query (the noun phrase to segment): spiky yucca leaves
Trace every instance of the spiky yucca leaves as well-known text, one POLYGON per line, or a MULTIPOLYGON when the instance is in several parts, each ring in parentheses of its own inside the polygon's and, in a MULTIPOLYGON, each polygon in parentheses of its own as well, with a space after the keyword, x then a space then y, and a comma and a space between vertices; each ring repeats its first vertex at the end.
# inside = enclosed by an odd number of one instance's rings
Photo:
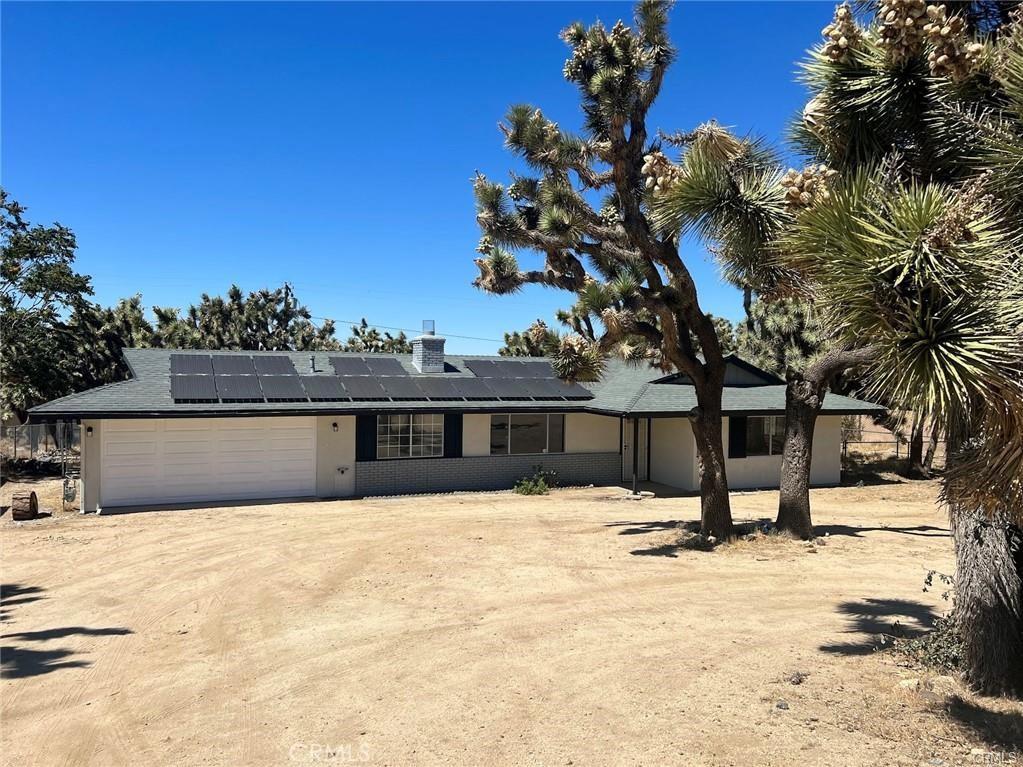
MULTIPOLYGON (((865 30, 857 46, 843 60, 835 61, 826 52, 826 42, 813 49, 802 66, 801 78, 812 96, 790 131, 791 139, 804 154, 837 170, 849 171, 892 155, 898 156, 905 177, 948 182, 968 177, 977 167, 963 161, 963 148, 978 144, 982 126, 968 116, 978 95, 987 107, 995 102, 979 77, 987 71, 975 58, 954 69, 968 82, 954 83, 947 77, 933 77, 928 56, 932 49, 923 43, 899 47, 901 53, 893 58, 892 49, 877 35, 865 30)), ((920 32, 931 22, 924 9, 920 32)), ((951 67, 950 59, 940 66, 951 67)), ((967 48, 975 41, 965 41, 967 48)))
POLYGON ((1018 214, 1023 213, 1023 9, 1017 9, 1012 26, 1006 28, 993 57, 993 75, 1000 87, 1000 93, 1004 98, 1004 109, 988 112, 989 119, 984 122, 983 142, 974 160, 990 173, 989 188, 1018 214))
POLYGON ((769 301, 755 300, 751 307, 749 323, 740 324, 736 332, 739 352, 744 359, 783 378, 790 372, 804 372, 824 349, 824 340, 812 304, 795 298, 787 298, 769 301))
POLYGON ((557 332, 549 328, 543 320, 538 319, 523 332, 516 331, 504 334, 504 345, 500 348, 498 353, 502 356, 515 357, 537 357, 554 356, 560 344, 560 338, 557 332))
POLYGON ((691 232, 712 243, 725 277, 731 283, 765 290, 777 284, 782 276, 775 268, 775 262, 767 256, 778 236, 790 219, 781 169, 773 153, 760 142, 748 139, 738 139, 714 123, 703 126, 686 139, 681 159, 670 171, 658 166, 655 170, 670 181, 666 187, 651 194, 651 218, 660 231, 676 233, 677 238, 691 232))
POLYGON ((1014 320, 1019 323, 1019 288, 1014 286, 1015 251, 1018 246, 990 205, 974 197, 961 199, 954 189, 936 184, 886 187, 876 175, 862 170, 834 189, 830 200, 803 212, 784 241, 790 265, 816 280, 818 301, 825 323, 851 344, 868 340, 882 350, 870 370, 870 391, 885 401, 896 402, 947 425, 951 433, 960 433, 965 412, 1016 364, 1014 320))
POLYGON ((599 380, 603 372, 605 364, 605 357, 599 345, 580 335, 566 335, 561 340, 552 357, 551 364, 555 372, 559 377, 569 381, 594 381, 599 380))

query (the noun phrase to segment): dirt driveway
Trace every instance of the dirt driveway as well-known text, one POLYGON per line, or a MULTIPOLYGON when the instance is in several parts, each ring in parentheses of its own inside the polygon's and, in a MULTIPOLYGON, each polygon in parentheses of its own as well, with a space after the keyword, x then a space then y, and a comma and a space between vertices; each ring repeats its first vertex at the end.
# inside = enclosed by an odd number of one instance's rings
MULTIPOLYGON (((928 688, 927 675, 871 650, 873 635, 897 622, 912 632, 943 609, 939 594, 921 591, 926 569, 951 570, 950 541, 930 483, 814 491, 816 521, 829 536, 822 547, 784 542, 745 543, 709 554, 673 547, 675 522, 699 516, 695 497, 626 501, 616 489, 563 490, 537 499, 488 494, 265 505, 96 517, 62 514, 29 524, 0 519, 3 554, 3 762, 13 765, 115 765, 412 764, 835 765, 975 763, 978 748, 1013 748, 1007 735, 1022 717, 1018 707, 969 699, 953 704, 928 688), (799 685, 789 679, 796 671, 808 674, 799 685)), ((736 494, 736 518, 772 515, 776 493, 736 494)))

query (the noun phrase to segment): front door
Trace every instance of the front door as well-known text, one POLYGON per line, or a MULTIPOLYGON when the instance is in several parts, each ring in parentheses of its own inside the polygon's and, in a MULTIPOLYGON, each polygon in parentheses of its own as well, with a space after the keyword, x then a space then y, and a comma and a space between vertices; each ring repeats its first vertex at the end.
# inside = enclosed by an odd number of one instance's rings
POLYGON ((623 419, 622 435, 622 454, 623 460, 622 473, 623 481, 627 483, 632 481, 634 464, 633 449, 634 434, 636 433, 636 421, 638 420, 638 430, 637 449, 638 469, 637 476, 639 481, 646 481, 648 477, 648 447, 649 419, 623 419))

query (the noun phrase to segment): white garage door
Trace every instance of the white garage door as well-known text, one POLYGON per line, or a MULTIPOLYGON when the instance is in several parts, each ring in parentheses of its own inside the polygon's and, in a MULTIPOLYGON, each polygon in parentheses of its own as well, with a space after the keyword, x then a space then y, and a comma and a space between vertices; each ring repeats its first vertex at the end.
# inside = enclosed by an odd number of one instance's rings
POLYGON ((115 420, 104 420, 101 431, 102 457, 100 500, 102 506, 160 504, 164 503, 310 496, 316 493, 316 430, 314 417, 273 417, 269 418, 239 418, 115 420))

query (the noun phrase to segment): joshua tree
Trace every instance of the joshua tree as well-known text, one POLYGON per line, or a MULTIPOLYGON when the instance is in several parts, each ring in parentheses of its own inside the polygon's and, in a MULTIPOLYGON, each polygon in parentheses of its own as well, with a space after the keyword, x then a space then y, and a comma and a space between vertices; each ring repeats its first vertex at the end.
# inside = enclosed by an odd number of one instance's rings
MULTIPOLYGON (((821 166, 783 174, 775 156, 758 141, 735 138, 713 123, 703 128, 717 134, 716 151, 706 152, 686 137, 671 137, 671 142, 685 149, 675 164, 658 151, 647 166, 653 193, 651 202, 652 218, 660 231, 682 234, 693 230, 712 243, 726 280, 737 286, 756 289, 761 301, 780 300, 788 296, 812 300, 812 284, 778 256, 781 238, 801 211, 826 198, 835 173, 821 166)), ((814 426, 829 387, 839 374, 865 362, 871 351, 847 344, 829 346, 803 367, 787 366, 786 423, 777 528, 802 539, 813 536, 809 500, 809 484, 814 426)), ((753 304, 746 300, 747 319, 739 334, 753 342, 758 333, 753 304)))
POLYGON ((770 300, 758 298, 751 303, 747 322, 738 327, 737 342, 740 356, 764 369, 783 377, 791 371, 805 370, 821 353, 825 347, 820 326, 815 317, 812 303, 798 298, 785 298, 770 300))
MULTIPOLYGON (((648 193, 643 170, 661 143, 648 132, 647 117, 675 53, 666 34, 668 2, 645 0, 637 5, 634 30, 619 21, 609 31, 602 24, 569 26, 561 35, 573 52, 564 67, 564 78, 578 86, 584 121, 583 136, 572 135, 535 108, 524 105, 512 106, 501 126, 508 148, 530 167, 530 175, 513 175, 507 187, 478 174, 474 184, 478 222, 483 234, 479 248, 477 287, 501 295, 534 283, 567 291, 577 296, 578 332, 563 336, 553 362, 562 377, 588 380, 600 377, 604 359, 611 354, 688 374, 695 386, 698 404, 690 415, 700 460, 702 528, 706 534, 724 537, 732 531, 722 438, 721 402, 725 363, 712 319, 701 309, 692 275, 680 255, 673 234, 658 234, 648 216, 648 193), (536 252, 544 257, 541 268, 523 270, 511 250, 536 252), (604 195, 599 211, 589 203, 597 195, 604 195)), ((721 133, 709 129, 688 138, 690 152, 716 152, 721 133)))
POLYGON ((290 286, 286 284, 274 290, 261 290, 245 295, 238 286, 231 285, 226 297, 203 295, 199 304, 191 306, 183 317, 176 309, 153 307, 157 320, 156 332, 162 345, 175 348, 198 348, 285 351, 290 350, 336 350, 340 348, 334 336, 334 323, 328 320, 318 327, 313 325, 309 310, 297 301, 290 286))
POLYGON ((72 390, 81 390, 126 378, 128 373, 121 352, 126 347, 152 347, 157 340, 152 326, 146 317, 141 294, 121 299, 116 306, 105 308, 97 304, 82 302, 74 311, 69 322, 69 330, 75 342, 75 348, 67 366, 72 376, 72 390))
MULTIPOLYGON (((981 691, 1023 694, 1023 563, 1019 558, 1023 496, 1023 297, 1019 284, 1023 174, 1023 19, 1005 27, 987 26, 981 38, 974 15, 956 16, 954 6, 928 6, 921 0, 885 0, 870 28, 860 28, 847 5, 839 8, 824 45, 815 50, 804 71, 813 96, 796 131, 804 148, 845 176, 826 202, 799 215, 787 252, 798 255, 795 266, 818 278, 817 299, 826 310, 828 323, 844 338, 870 343, 879 351, 866 376, 872 390, 915 411, 945 432, 950 453, 943 491, 950 508, 957 559, 955 619, 963 645, 966 677, 981 691)), ((1015 3, 978 3, 1002 19, 1015 3)))
POLYGON ((342 347, 344 351, 353 352, 386 353, 402 353, 407 354, 412 352, 412 347, 403 331, 395 336, 388 332, 381 333, 377 328, 368 325, 366 319, 362 318, 359 325, 351 327, 351 335, 342 347))
POLYGON ((528 328, 523 332, 516 331, 504 334, 504 345, 500 348, 498 353, 502 356, 515 357, 543 357, 557 353, 560 343, 560 338, 556 331, 551 330, 542 320, 538 319, 528 328))

